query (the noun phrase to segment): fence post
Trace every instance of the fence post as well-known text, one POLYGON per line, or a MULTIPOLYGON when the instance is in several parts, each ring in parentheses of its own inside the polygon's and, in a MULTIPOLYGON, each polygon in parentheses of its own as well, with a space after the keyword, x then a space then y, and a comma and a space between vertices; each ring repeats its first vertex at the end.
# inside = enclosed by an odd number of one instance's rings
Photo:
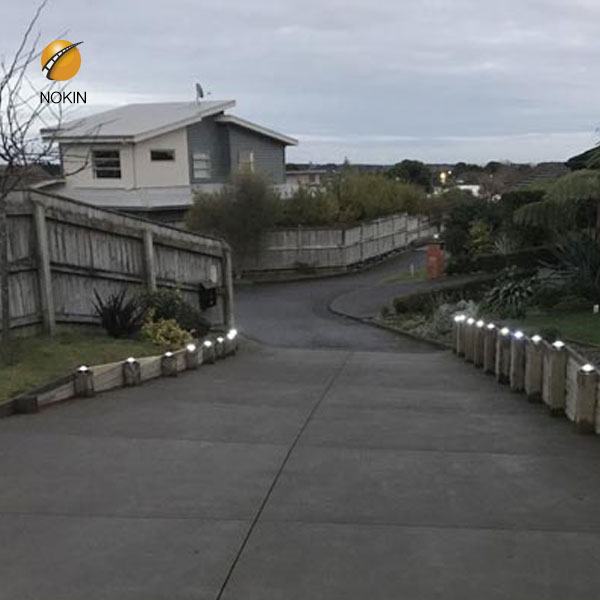
POLYGON ((156 274, 154 253, 153 235, 151 229, 144 229, 143 234, 144 258, 145 274, 146 284, 149 289, 153 291, 157 290, 156 279, 156 274))
POLYGON ((475 336, 475 318, 469 317, 466 322, 466 325, 464 325, 465 331, 464 337, 465 343, 464 350, 465 360, 468 362, 474 362, 475 336))
POLYGON ((525 392, 530 402, 539 402, 542 398, 542 388, 544 345, 543 346, 541 336, 535 335, 526 342, 525 380, 524 382, 525 392))
POLYGON ((556 341, 547 348, 544 354, 543 379, 543 388, 542 393, 543 399, 549 408, 551 414, 557 415, 563 412, 565 406, 566 386, 566 369, 568 356, 564 342, 556 341))
POLYGON ((484 365, 485 336, 486 332, 484 328, 484 321, 479 319, 476 323, 474 346, 474 356, 473 360, 475 367, 480 368, 484 365))
POLYGON ((52 287, 51 271, 46 220, 45 209, 42 203, 38 201, 33 201, 33 210, 34 224, 37 246, 37 271, 40 294, 40 299, 43 327, 44 332, 50 335, 54 335, 56 331, 55 310, 54 299, 52 287))
POLYGON ((586 364, 578 370, 576 383, 577 387, 576 392, 576 400, 575 421, 578 431, 582 433, 593 433, 595 429, 596 395, 597 394, 598 374, 592 365, 586 364))
POLYGON ((502 384, 509 384, 511 347, 510 330, 504 326, 499 332, 497 336, 495 364, 495 370, 497 381, 502 384))
POLYGON ((455 315, 453 321, 453 351, 459 356, 464 356, 464 349, 463 334, 462 332, 466 318, 465 315, 455 315))
POLYGON ((233 291, 232 260, 231 249, 227 246, 223 246, 222 271, 222 277, 224 290, 223 303, 223 317, 225 326, 229 329, 233 328, 235 324, 234 319, 233 291))
POLYGON ((509 374, 511 391, 520 392, 524 390, 525 370, 525 340, 523 332, 517 331, 512 335, 510 357, 510 367, 509 374))
POLYGON ((496 349, 497 339, 497 331, 495 325, 490 322, 486 327, 484 335, 484 348, 483 369, 485 374, 494 374, 495 372, 496 349))

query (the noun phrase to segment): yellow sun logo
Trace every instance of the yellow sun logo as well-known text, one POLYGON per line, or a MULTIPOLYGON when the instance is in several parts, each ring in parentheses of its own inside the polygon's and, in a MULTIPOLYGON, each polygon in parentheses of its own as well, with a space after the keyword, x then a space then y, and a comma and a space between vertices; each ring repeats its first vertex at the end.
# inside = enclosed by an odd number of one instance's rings
POLYGON ((74 77, 77 73, 81 65, 81 56, 77 46, 84 42, 71 43, 65 40, 55 40, 46 46, 41 55, 41 61, 42 69, 48 80, 65 81, 74 77))

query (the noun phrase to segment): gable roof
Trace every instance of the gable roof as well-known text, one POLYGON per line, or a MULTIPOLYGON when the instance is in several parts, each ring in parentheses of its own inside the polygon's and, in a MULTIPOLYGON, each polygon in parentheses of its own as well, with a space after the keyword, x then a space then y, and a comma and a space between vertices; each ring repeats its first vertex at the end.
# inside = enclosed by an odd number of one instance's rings
POLYGON ((229 123, 255 132, 277 140, 287 145, 297 145, 299 141, 294 138, 278 133, 273 130, 264 127, 257 124, 233 115, 220 115, 215 118, 215 121, 222 123, 229 123))
POLYGON ((129 104, 62 124, 58 129, 48 128, 40 130, 43 138, 53 136, 59 141, 125 141, 138 142, 187 125, 199 121, 204 117, 220 113, 235 106, 235 100, 217 101, 152 103, 129 104))
POLYGON ((217 115, 216 122, 229 123, 277 140, 288 145, 297 145, 297 140, 233 115, 224 115, 224 111, 235 106, 235 100, 219 101, 152 103, 129 104, 62 124, 59 129, 47 128, 41 130, 41 134, 44 139, 53 138, 60 142, 139 142, 200 121, 206 117, 217 115))

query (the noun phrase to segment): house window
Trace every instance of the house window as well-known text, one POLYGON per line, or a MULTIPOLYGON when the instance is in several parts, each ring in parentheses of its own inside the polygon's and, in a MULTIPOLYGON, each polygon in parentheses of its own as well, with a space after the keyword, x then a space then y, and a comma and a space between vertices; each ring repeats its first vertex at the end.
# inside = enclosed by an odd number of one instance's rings
POLYGON ((121 179, 121 175, 120 150, 94 150, 92 153, 92 161, 94 176, 97 178, 121 179))
POLYGON ((254 151, 241 151, 238 156, 238 163, 239 171, 245 173, 254 173, 254 151))
POLYGON ((150 150, 150 155, 151 161, 175 161, 175 150, 169 149, 157 149, 155 150, 150 150))
POLYGON ((192 157, 193 179, 211 179, 211 164, 210 155, 207 153, 193 153, 192 157))

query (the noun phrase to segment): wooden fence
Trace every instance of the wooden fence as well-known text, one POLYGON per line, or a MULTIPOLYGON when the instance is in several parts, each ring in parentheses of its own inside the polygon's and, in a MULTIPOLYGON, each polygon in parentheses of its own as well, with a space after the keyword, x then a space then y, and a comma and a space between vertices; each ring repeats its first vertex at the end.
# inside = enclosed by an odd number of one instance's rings
POLYGON ((261 252, 253 257, 245 257, 241 265, 243 272, 253 275, 263 272, 279 272, 304 270, 309 269, 316 272, 331 271, 343 271, 353 266, 377 258, 406 247, 417 240, 430 237, 437 231, 425 217, 411 216, 404 214, 397 214, 347 227, 327 228, 297 228, 274 230, 265 235, 261 252))
POLYGON ((98 323, 93 306, 94 289, 103 297, 126 288, 132 292, 143 288, 178 287, 186 301, 199 308, 199 284, 217 288, 217 305, 207 310, 205 315, 213 325, 233 326, 233 298, 230 248, 221 240, 186 232, 167 226, 95 207, 69 199, 41 192, 31 191, 12 195, 8 200, 9 262, 9 299, 11 329, 31 327, 52 333, 57 323, 98 323))
POLYGON ((580 432, 600 434, 600 378, 597 369, 571 347, 561 341, 550 343, 537 336, 528 337, 520 331, 511 331, 507 328, 497 328, 492 324, 459 315, 455 317, 453 349, 457 354, 495 377, 499 383, 509 385, 512 391, 525 393, 530 401, 538 401, 546 404, 551 414, 564 414, 575 423, 580 432))

